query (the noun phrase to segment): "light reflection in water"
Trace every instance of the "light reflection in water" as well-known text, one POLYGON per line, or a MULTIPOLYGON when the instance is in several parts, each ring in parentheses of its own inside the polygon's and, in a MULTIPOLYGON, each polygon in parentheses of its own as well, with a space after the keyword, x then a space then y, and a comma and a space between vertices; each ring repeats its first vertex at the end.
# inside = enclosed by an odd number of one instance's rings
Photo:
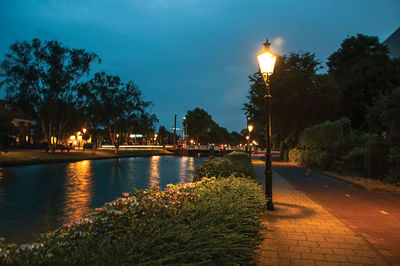
POLYGON ((183 157, 185 156, 181 157, 180 169, 180 173, 179 180, 180 178, 180 183, 184 183, 186 180, 186 173, 187 161, 188 157, 183 157))
POLYGON ((194 172, 195 168, 194 163, 194 159, 193 157, 189 157, 189 159, 188 170, 192 172, 192 173, 189 174, 190 173, 185 174, 187 175, 187 182, 192 182, 193 180, 193 174, 191 174, 194 172))
POLYGON ((152 156, 150 160, 150 165, 149 169, 150 173, 149 182, 150 187, 155 186, 159 186, 160 182, 160 156, 152 156))
POLYGON ((93 175, 92 170, 92 161, 86 160, 69 164, 66 169, 66 184, 64 216, 66 221, 78 220, 80 217, 89 212, 93 194, 92 179, 93 175))

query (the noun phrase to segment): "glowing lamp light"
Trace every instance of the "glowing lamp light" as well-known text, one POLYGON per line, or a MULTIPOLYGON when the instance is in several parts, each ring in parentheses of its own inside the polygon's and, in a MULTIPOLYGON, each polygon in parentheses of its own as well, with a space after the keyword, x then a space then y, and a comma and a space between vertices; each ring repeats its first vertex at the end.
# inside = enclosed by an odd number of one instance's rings
POLYGON ((246 140, 249 140, 250 138, 251 137, 247 135, 246 138, 246 140))
POLYGON ((82 138, 82 136, 80 134, 78 137, 78 140, 81 140, 82 138))
POLYGON ((70 138, 71 140, 75 140, 76 136, 75 138, 75 135, 71 135, 70 138))
POLYGON ((248 125, 248 131, 251 132, 252 132, 253 128, 253 125, 248 125))
POLYGON ((274 67, 276 62, 276 56, 270 49, 270 44, 267 39, 266 43, 264 43, 265 49, 264 51, 257 56, 259 64, 260 70, 263 76, 267 76, 271 75, 274 71, 274 67))
POLYGON ((82 130, 84 134, 86 133, 87 129, 85 128, 82 129, 82 130))

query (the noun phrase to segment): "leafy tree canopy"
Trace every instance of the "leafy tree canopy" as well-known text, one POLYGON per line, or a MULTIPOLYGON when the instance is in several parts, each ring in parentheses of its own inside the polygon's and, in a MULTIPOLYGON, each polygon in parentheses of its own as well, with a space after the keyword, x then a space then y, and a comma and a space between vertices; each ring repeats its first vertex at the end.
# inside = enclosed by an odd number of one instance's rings
POLYGON ((147 112, 147 108, 151 105, 151 101, 144 101, 142 97, 141 91, 137 85, 131 81, 123 83, 118 76, 113 76, 103 72, 95 74, 94 78, 85 84, 81 93, 85 106, 87 116, 91 122, 93 127, 104 127, 108 130, 111 141, 115 143, 118 135, 129 130, 143 133, 150 132, 154 132, 153 126, 157 119, 155 115, 147 112))
MULTIPOLYGON (((291 144, 296 143, 299 132, 304 128, 329 119, 334 119, 338 116, 336 107, 339 100, 335 89, 336 85, 335 81, 330 78, 326 75, 317 75, 316 72, 320 67, 320 63, 315 57, 315 55, 309 52, 299 52, 295 53, 291 53, 287 56, 279 57, 276 64, 275 71, 271 78, 272 110, 272 135, 275 142, 285 140, 291 144)), ((261 146, 265 145, 266 119, 266 102, 264 97, 266 89, 262 76, 257 72, 250 76, 249 75, 250 85, 249 93, 247 97, 249 101, 244 106, 244 111, 254 125, 254 129, 252 135, 257 139, 261 146)))
POLYGON ((240 138, 238 138, 239 133, 229 133, 226 128, 221 127, 215 122, 213 120, 210 114, 209 114, 204 110, 200 108, 194 108, 196 109, 187 112, 185 122, 185 126, 187 129, 188 134, 190 138, 195 139, 197 143, 202 143, 206 144, 210 143, 227 144, 237 144, 240 142, 240 138))
POLYGON ((365 128, 365 119, 366 111, 381 94, 389 93, 392 89, 400 84, 400 77, 399 72, 394 61, 389 58, 388 53, 388 48, 384 45, 380 43, 377 37, 369 36, 358 34, 357 36, 349 37, 342 42, 341 47, 328 58, 327 66, 329 67, 328 73, 334 78, 339 85, 339 89, 342 99, 342 109, 343 115, 349 117, 352 122, 353 127, 357 129, 365 128))
POLYGON ((49 41, 43 42, 38 39, 34 39, 31 43, 25 42, 16 42, 10 46, 10 49, 0 66, 0 77, 3 79, 1 83, 6 89, 7 96, 8 101, 15 103, 25 109, 25 111, 35 116, 41 129, 43 136, 49 144, 52 136, 55 136, 58 140, 68 135, 76 120, 73 116, 77 108, 78 96, 78 92, 80 85, 80 81, 83 76, 89 74, 91 64, 95 61, 101 61, 96 54, 87 52, 82 49, 71 49, 56 41, 49 41))

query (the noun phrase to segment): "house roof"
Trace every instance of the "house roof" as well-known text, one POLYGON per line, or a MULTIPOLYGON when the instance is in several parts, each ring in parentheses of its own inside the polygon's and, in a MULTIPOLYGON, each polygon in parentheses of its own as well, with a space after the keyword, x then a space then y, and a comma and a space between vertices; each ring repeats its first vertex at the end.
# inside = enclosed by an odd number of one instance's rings
POLYGON ((3 100, 0 100, 0 114, 2 114, 10 118, 11 119, 16 120, 14 119, 20 120, 24 120, 33 122, 33 120, 32 116, 29 115, 24 112, 18 107, 15 105, 3 100))
POLYGON ((389 48, 389 57, 393 59, 394 58, 400 58, 400 26, 396 31, 389 36, 383 43, 384 44, 389 48))

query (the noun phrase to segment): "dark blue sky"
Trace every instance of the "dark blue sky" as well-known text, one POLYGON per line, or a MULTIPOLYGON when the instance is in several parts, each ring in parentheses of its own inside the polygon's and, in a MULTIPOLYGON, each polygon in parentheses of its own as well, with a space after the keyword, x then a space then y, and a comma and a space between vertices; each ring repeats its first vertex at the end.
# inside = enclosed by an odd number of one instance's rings
POLYGON ((167 128, 173 126, 174 113, 181 119, 187 111, 199 107, 210 113, 215 121, 229 130, 239 131, 247 125, 242 109, 249 87, 247 76, 258 70, 256 56, 261 50, 266 37, 272 39, 272 50, 282 55, 301 50, 314 52, 323 63, 332 52, 338 49, 343 39, 358 33, 377 36, 383 41, 400 26, 400 0, 394 0, 229 0, 38 0, 0 0, 0 59, 2 60, 11 43, 36 38, 43 40, 58 40, 71 48, 81 48, 98 54, 103 60, 102 64, 95 66, 93 70, 118 75, 125 81, 134 80, 142 89, 145 99, 154 102, 152 110, 167 128))

